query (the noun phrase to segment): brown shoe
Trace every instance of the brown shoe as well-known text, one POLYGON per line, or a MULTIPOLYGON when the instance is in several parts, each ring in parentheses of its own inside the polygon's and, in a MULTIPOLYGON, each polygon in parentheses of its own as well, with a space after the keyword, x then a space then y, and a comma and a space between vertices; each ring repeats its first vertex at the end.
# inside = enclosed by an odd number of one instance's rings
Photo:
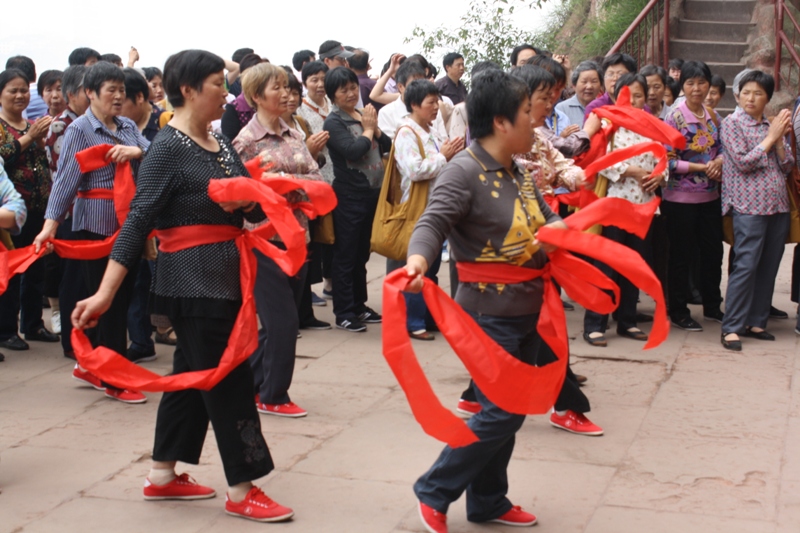
POLYGON ((602 333, 603 332, 592 332, 588 333, 584 331, 583 336, 584 340, 591 345, 597 347, 606 347, 607 343, 606 339, 602 333), (601 333, 599 336, 591 337, 589 333, 601 333))
POLYGON ((435 336, 429 332, 424 330, 420 332, 409 332, 409 336, 414 339, 426 341, 431 341, 435 340, 435 336))
POLYGON ((177 344, 177 338, 172 327, 169 327, 164 333, 156 331, 155 340, 156 343, 164 344, 173 346, 177 344))

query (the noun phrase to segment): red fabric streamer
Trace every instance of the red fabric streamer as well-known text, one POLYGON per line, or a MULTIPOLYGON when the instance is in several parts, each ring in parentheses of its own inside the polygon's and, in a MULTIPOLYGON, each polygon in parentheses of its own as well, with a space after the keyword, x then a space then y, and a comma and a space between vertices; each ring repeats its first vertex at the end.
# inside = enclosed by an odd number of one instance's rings
MULTIPOLYGON (((135 184, 132 173, 130 162, 116 163, 115 175, 113 189, 95 189, 78 192, 78 197, 82 198, 103 199, 109 199, 114 200, 117 219, 120 226, 124 223, 130 210, 130 204, 135 194, 135 184)), ((102 144, 81 151, 75 156, 80 168, 83 173, 94 171, 113 163, 105 157, 114 146, 109 144, 102 144)))
POLYGON ((592 163, 585 167, 584 170, 587 180, 593 181, 597 173, 611 166, 641 154, 650 152, 659 160, 649 176, 653 177, 661 175, 667 169, 667 154, 666 150, 662 144, 657 142, 645 142, 621 149, 616 150, 597 159, 592 163))
MULTIPOLYGON (((619 288, 596 268, 568 252, 575 251, 606 263, 651 295, 657 303, 654 324, 646 348, 655 347, 666 339, 669 329, 660 283, 641 257, 629 248, 599 236, 581 232, 597 223, 612 224, 643 237, 659 203, 658 199, 643 205, 634 205, 622 199, 607 198, 596 201, 565 221, 570 229, 540 228, 536 237, 542 242, 559 246, 544 269, 536 270, 504 264, 476 263, 458 263, 459 277, 462 282, 518 283, 542 277, 545 283, 544 298, 537 330, 554 352, 558 360, 541 368, 530 366, 511 356, 484 333, 471 317, 434 284, 425 282, 422 293, 435 322, 482 392, 494 403, 505 410, 520 414, 540 414, 550 409, 555 402, 564 380, 568 358, 568 340, 565 316, 559 295, 552 281, 557 281, 573 299, 586 308, 605 314, 613 312, 619 300, 619 288)), ((476 442, 477 438, 463 421, 443 406, 434 393, 414 353, 405 327, 385 327, 383 333, 384 356, 405 393, 415 417, 426 433, 456 448, 476 442)), ((402 292, 411 280, 404 268, 387 275, 384 285, 384 324, 406 324, 406 307, 402 292)))

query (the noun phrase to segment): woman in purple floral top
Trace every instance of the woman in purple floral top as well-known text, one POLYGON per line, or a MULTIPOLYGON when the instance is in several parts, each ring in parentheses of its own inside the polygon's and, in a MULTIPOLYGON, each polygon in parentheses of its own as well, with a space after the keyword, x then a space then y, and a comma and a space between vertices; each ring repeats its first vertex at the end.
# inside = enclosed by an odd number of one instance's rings
MULTIPOLYGON (((259 347, 249 360, 254 374, 257 407, 260 413, 291 417, 303 417, 308 413, 292 402, 287 394, 293 377, 297 334, 299 326, 298 308, 308 266, 303 267, 297 275, 291 278, 282 271, 272 259, 256 251, 258 267, 254 294, 262 328, 259 333, 259 347)), ((289 96, 288 76, 283 68, 267 63, 262 63, 248 69, 242 78, 243 94, 256 113, 233 141, 233 145, 244 162, 259 157, 264 165, 272 165, 269 173, 290 174, 302 179, 322 180, 317 162, 307 149, 302 133, 289 127, 280 116, 287 111, 289 96)), ((307 200, 304 194, 294 191, 285 196, 290 203, 307 200)), ((298 208, 294 214, 306 230, 308 243, 308 219, 298 208)))
POLYGON ((774 336, 765 331, 773 294, 776 276, 783 253, 790 220, 790 206, 786 184, 786 176, 794 163, 791 150, 784 136, 791 132, 791 112, 783 109, 771 122, 764 117, 764 110, 773 93, 774 81, 771 75, 755 69, 742 78, 739 85, 739 109, 724 120, 721 135, 726 146, 722 186, 722 214, 732 213, 733 219, 734 242, 732 251, 733 267, 729 277, 726 296, 726 311, 722 326, 721 342, 726 349, 741 350, 740 335, 761 340, 775 340, 774 336))
POLYGON ((719 189, 719 182, 721 178, 723 145, 720 141, 719 128, 720 122, 716 112, 705 107, 703 103, 709 90, 712 75, 707 64, 696 61, 688 61, 683 66, 680 83, 687 98, 665 116, 665 123, 677 129, 686 138, 686 148, 679 150, 670 147, 669 178, 663 193, 662 211, 666 219, 669 242, 668 296, 670 319, 675 326, 688 331, 702 331, 702 326, 691 317, 687 304, 690 266, 698 255, 700 260, 696 280, 702 295, 704 318, 721 323, 723 315, 719 308, 722 301, 720 289, 723 252, 719 189))

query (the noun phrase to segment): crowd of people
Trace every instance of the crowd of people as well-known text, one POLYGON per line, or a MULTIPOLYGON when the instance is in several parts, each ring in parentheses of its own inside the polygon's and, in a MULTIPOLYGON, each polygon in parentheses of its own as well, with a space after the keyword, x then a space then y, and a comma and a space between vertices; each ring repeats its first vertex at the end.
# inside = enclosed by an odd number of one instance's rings
MULTIPOLYGON (((267 497, 252 482, 274 469, 258 414, 301 418, 308 413, 289 398, 298 338, 303 329, 362 332, 383 319, 368 303, 367 271, 378 204, 393 187, 395 203, 421 202, 424 209, 401 256, 386 259, 387 274, 403 268, 411 278, 406 294, 407 323, 383 326, 405 329, 413 340, 434 341, 438 330, 419 292, 425 279, 436 284, 443 259, 449 259, 451 294, 487 335, 520 361, 543 367, 557 358, 536 331, 546 281, 459 282, 459 264, 505 265, 534 270, 543 268, 553 247, 537 242, 538 227, 565 228, 563 220, 575 211, 557 198, 589 187, 596 195, 643 204, 660 197, 660 207, 644 239, 612 224, 601 227, 602 235, 642 255, 661 281, 672 326, 687 331, 703 331, 688 305, 701 305, 703 319, 720 323, 720 342, 728 350, 743 350, 742 338, 771 341, 767 320, 789 317, 771 305, 776 276, 790 230, 796 184, 787 181, 796 165, 791 141, 800 133, 800 120, 789 109, 767 118, 775 80, 763 71, 746 69, 731 82, 738 107, 725 119, 716 111, 728 84, 701 61, 670 60, 669 67, 639 64, 621 52, 571 65, 569 59, 523 43, 510 52, 510 70, 488 60, 467 66, 461 53, 447 53, 439 69, 422 56, 394 54, 373 78, 369 52, 329 39, 314 50, 297 51, 289 66, 279 66, 247 47, 226 60, 203 50, 174 53, 163 67, 136 68, 140 54, 132 47, 125 67, 119 56, 79 47, 68 56, 68 68, 37 73, 31 58, 11 57, 0 77, 0 223, 5 248, 53 249, 51 240, 98 241, 117 236, 111 256, 84 261, 47 254, 10 280, 0 299, 0 349, 27 350, 36 342, 60 343, 65 357, 76 358, 69 332, 85 328, 93 345, 108 347, 136 364, 155 359, 155 343, 174 345, 173 374, 217 367, 242 304, 239 251, 231 237, 188 248, 166 235, 152 238, 151 231, 215 226, 254 230, 268 222, 261 205, 249 199, 214 203, 207 194, 209 181, 250 175, 244 163, 257 159, 269 175, 330 183, 338 203, 332 214, 312 220, 300 206, 309 199, 301 189, 285 195, 305 236, 308 260, 296 275, 287 275, 274 259, 256 251, 255 303, 261 325, 256 352, 209 391, 190 389, 165 393, 159 405, 152 465, 143 490, 147 500, 211 498, 216 492, 175 471, 177 461, 197 465, 209 422, 213 425, 229 487, 225 507, 228 514, 261 521, 286 521, 294 512, 267 497), (602 170, 591 183, 576 162, 606 124, 594 111, 604 106, 629 106, 653 115, 685 137, 685 148, 668 146, 668 169, 654 176, 658 160, 652 153, 640 154, 602 170), (113 197, 117 165, 130 164, 137 189, 127 217, 120 217, 113 197), (106 166, 85 172, 75 154, 107 144, 106 166), (728 285, 722 296, 723 239, 731 243, 728 285), (335 325, 315 318, 314 307, 332 303, 335 325), (52 308, 49 325, 43 320, 45 306, 52 308), (461 79, 470 67, 469 86, 461 79)), ((468 520, 522 526, 536 524, 536 517, 508 501, 507 466, 524 416, 502 410, 471 381, 456 405, 479 440, 461 448, 448 447, 415 485, 421 519, 428 532, 445 533, 447 507, 466 490, 468 520)), ((642 326, 654 317, 638 311, 639 289, 607 264, 593 263, 621 288, 612 316, 585 309, 583 341, 598 348, 623 339, 648 341, 642 326), (616 322, 616 338, 606 339, 610 321, 616 322)), ((580 387, 588 378, 568 370, 549 417, 551 425, 578 435, 601 436, 604 430, 586 417, 591 405, 580 387)), ((72 377, 118 401, 134 404, 148 400, 140 391, 116 387, 75 363, 72 377)), ((609 153, 649 141, 642 133, 619 127, 608 141, 609 153)), ((800 271, 792 281, 794 301, 800 292, 800 271)), ((279 250, 287 247, 277 235, 270 240, 279 250)))

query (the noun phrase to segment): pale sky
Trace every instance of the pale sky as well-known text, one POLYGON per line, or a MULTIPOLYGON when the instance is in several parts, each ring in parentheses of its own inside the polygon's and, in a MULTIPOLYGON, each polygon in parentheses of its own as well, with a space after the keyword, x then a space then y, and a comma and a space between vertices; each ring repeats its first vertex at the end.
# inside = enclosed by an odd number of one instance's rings
MULTIPOLYGON (((322 42, 329 39, 340 40, 343 44, 367 49, 371 54, 373 70, 370 75, 376 76, 393 51, 409 55, 418 52, 416 44, 403 44, 404 38, 410 36, 415 25, 433 28, 441 24, 452 26, 469 4, 462 0, 404 0, 393 2, 344 4, 330 1, 310 0, 291 2, 256 1, 220 2, 161 0, 153 2, 82 0, 71 3, 60 0, 38 0, 33 2, 10 2, 4 7, 2 31, 0 35, 0 67, 4 67, 7 58, 14 55, 27 55, 35 61, 38 74, 48 69, 63 69, 68 66, 67 57, 74 48, 88 46, 102 53, 117 53, 126 63, 129 46, 135 46, 141 55, 137 67, 157 66, 161 69, 169 54, 188 48, 206 49, 228 59, 237 48, 250 47, 274 63, 290 65, 293 53, 302 49, 317 51, 322 42)), ((528 19, 533 25, 541 19, 540 13, 530 13, 528 19)), ((442 57, 428 57, 440 70, 442 57)))

